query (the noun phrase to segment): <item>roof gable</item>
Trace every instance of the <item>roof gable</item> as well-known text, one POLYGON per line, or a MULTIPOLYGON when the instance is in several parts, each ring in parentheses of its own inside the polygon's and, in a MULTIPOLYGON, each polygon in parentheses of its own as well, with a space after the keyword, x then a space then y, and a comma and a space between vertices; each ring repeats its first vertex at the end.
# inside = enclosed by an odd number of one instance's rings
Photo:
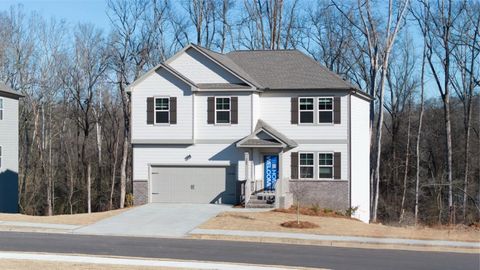
POLYGON ((237 143, 237 147, 287 147, 292 148, 297 146, 297 143, 276 130, 265 122, 259 118, 255 130, 249 135, 237 143))
POLYGON ((240 69, 234 66, 235 64, 224 55, 193 45, 190 45, 165 62, 173 68, 197 84, 220 84, 247 85, 250 89, 253 85, 237 73, 240 69), (235 68, 237 72, 233 71, 235 68))

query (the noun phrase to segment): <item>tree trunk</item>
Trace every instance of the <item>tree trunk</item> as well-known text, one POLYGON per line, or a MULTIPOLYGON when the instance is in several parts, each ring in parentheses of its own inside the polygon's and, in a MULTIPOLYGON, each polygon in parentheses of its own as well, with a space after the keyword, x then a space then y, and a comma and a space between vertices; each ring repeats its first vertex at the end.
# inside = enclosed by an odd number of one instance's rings
POLYGON ((118 152, 119 138, 118 133, 117 131, 117 136, 115 141, 115 145, 113 155, 113 161, 112 175, 110 189, 109 206, 109 210, 112 210, 113 204, 113 198, 115 185, 116 171, 118 156, 118 152))
POLYGON ((419 199, 420 167, 420 163, 421 157, 420 148, 422 128, 423 121, 424 105, 424 97, 425 77, 424 79, 425 71, 425 65, 426 49, 424 44, 422 59, 421 76, 420 108, 419 117, 419 121, 416 142, 416 176, 415 199, 415 226, 419 225, 418 224, 419 206, 419 199))
POLYGON ((120 208, 124 208, 125 204, 126 190, 126 177, 127 163, 128 153, 129 143, 127 139, 127 137, 124 138, 123 147, 123 153, 121 166, 120 187, 120 208))
POLYGON ((406 153, 405 162, 404 173, 403 186, 403 190, 401 206, 401 213, 399 221, 399 223, 402 223, 404 219, 405 209, 405 204, 407 185, 408 174, 409 158, 410 138, 411 121, 410 114, 411 109, 410 106, 411 106, 409 103, 408 114, 408 119, 407 134, 406 153))
POLYGON ((91 167, 90 163, 88 163, 87 168, 87 191, 88 213, 91 213, 91 167))

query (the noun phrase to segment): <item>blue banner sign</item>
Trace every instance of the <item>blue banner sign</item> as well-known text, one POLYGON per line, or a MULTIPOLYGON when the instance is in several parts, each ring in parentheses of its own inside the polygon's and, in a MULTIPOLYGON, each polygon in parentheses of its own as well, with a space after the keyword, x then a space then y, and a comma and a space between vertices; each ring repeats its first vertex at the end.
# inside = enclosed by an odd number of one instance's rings
POLYGON ((276 155, 266 155, 268 156, 264 156, 264 180, 265 190, 273 190, 275 189, 275 185, 278 178, 278 156, 276 155))

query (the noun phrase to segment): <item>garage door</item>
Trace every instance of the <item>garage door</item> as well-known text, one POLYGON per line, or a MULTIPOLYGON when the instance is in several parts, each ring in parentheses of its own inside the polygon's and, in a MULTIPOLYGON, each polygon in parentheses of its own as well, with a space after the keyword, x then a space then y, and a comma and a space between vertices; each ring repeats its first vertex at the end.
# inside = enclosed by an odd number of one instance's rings
POLYGON ((237 183, 234 172, 231 167, 188 167, 174 166, 162 167, 152 167, 151 174, 151 182, 152 202, 185 203, 217 203, 232 204, 236 203, 236 195, 237 183))

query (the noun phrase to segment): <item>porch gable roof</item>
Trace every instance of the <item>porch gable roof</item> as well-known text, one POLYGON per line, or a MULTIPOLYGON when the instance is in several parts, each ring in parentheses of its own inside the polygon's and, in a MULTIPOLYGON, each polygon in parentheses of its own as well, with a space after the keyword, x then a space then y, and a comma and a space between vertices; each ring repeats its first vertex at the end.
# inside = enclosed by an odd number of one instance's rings
POLYGON ((298 144, 269 125, 260 118, 257 122, 255 129, 252 133, 241 140, 235 145, 238 147, 279 147, 286 148, 284 147, 292 148, 297 146, 298 144), (262 132, 265 132, 268 136, 275 140, 275 141, 264 139, 258 138, 257 135, 262 132))

